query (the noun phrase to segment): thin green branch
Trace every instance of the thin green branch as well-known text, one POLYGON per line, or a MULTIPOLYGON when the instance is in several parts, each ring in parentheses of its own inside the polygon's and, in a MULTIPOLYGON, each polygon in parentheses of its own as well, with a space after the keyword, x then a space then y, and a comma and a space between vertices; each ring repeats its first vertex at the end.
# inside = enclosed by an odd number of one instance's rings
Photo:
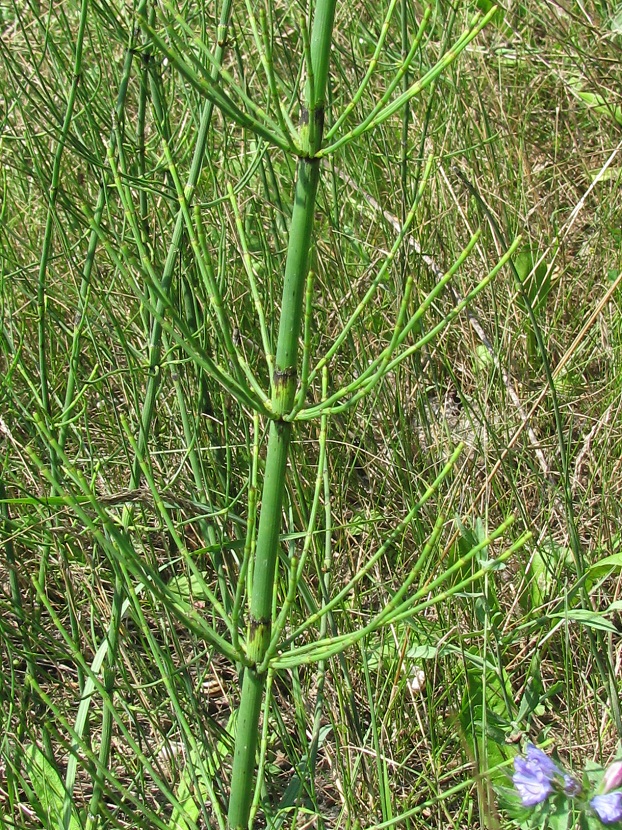
MULTIPOLYGON (((368 116, 362 123, 337 140, 323 148, 319 153, 320 157, 327 156, 333 153, 338 149, 370 130, 375 128, 400 110, 408 102, 427 88, 459 55, 490 21, 496 12, 496 5, 484 16, 477 15, 472 21, 470 30, 462 35, 450 50, 420 79, 391 103, 379 109, 375 108, 372 115, 368 116)), ((403 73, 407 71, 408 65, 404 64, 396 74, 393 83, 395 89, 403 73)))
MULTIPOLYGON (((370 60, 366 73, 350 101, 328 131, 326 135, 326 142, 330 141, 358 104, 362 97, 377 67, 390 25, 398 0, 391 0, 377 40, 373 55, 370 60)), ((431 13, 429 6, 425 10, 418 34, 403 62, 403 67, 399 70, 405 72, 403 68, 409 64, 416 52, 426 27, 431 13)), ((391 93, 387 90, 381 101, 374 110, 375 113, 384 99, 388 100, 391 93)), ((393 80, 390 88, 395 88, 393 80)))

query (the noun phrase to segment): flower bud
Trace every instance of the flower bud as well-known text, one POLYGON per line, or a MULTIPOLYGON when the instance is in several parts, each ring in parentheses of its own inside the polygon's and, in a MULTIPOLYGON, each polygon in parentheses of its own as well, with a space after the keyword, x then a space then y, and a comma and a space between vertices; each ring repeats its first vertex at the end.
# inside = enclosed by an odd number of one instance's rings
POLYGON ((602 792, 607 793, 615 789, 622 787, 622 761, 616 761, 607 768, 604 774, 602 792))
POLYGON ((580 794, 582 789, 581 783, 568 773, 564 773, 563 777, 564 785, 564 791, 567 795, 572 797, 576 796, 580 794))

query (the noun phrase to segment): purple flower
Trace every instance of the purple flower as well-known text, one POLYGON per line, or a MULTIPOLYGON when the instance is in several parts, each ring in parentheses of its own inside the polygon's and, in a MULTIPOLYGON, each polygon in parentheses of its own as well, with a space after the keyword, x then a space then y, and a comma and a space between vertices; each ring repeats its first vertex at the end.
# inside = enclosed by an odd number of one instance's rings
POLYGON ((581 786, 574 778, 565 772, 541 750, 529 742, 526 747, 526 758, 518 756, 514 759, 515 772, 512 778, 515 787, 521 799, 523 806, 532 807, 546 800, 552 794, 556 781, 561 787, 562 781, 564 792, 571 797, 580 793, 581 786))
POLYGON ((526 750, 526 759, 516 755, 514 762, 515 772, 512 778, 515 787, 521 799, 523 806, 532 807, 546 800, 553 790, 552 783, 556 776, 560 774, 560 770, 546 754, 529 743, 526 750))
POLYGON ((620 790, 595 796, 590 802, 591 807, 593 808, 601 822, 605 824, 610 824, 618 822, 622 820, 622 792, 620 790))
POLYGON ((607 793, 622 786, 622 761, 617 761, 610 765, 605 772, 603 779, 603 793, 607 793))

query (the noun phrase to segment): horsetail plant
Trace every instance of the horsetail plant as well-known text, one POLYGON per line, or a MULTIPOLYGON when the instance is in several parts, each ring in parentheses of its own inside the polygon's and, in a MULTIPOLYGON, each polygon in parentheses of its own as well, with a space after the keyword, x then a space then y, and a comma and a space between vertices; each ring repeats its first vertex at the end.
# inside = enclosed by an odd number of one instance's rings
MULTIPOLYGON (((300 577, 297 557, 290 559, 290 590, 273 635, 273 614, 276 567, 289 447, 294 421, 333 412, 333 398, 349 397, 343 409, 369 393, 399 359, 395 353, 443 285, 431 294, 427 303, 408 319, 407 308, 413 280, 407 285, 392 340, 384 352, 354 384, 308 413, 304 413, 304 393, 317 373, 330 361, 330 354, 303 381, 296 406, 298 383, 298 346, 304 312, 310 313, 309 267, 321 157, 337 149, 383 121, 418 94, 458 55, 492 16, 477 20, 435 67, 390 104, 390 98, 416 53, 430 14, 426 12, 409 56, 381 101, 360 126, 352 129, 327 148, 323 148, 326 93, 336 0, 319 0, 313 11, 310 36, 306 34, 306 21, 300 20, 306 78, 299 129, 296 133, 279 96, 264 14, 258 28, 248 7, 256 42, 276 111, 276 121, 254 104, 241 118, 234 97, 249 106, 248 96, 221 71, 219 81, 210 82, 197 59, 188 62, 178 45, 174 50, 154 31, 154 41, 183 76, 235 121, 284 150, 294 151, 297 157, 293 204, 283 284, 276 350, 273 365, 267 332, 249 258, 245 254, 245 264, 261 329, 266 361, 271 371, 271 393, 268 407, 270 424, 249 601, 241 699, 238 714, 227 825, 238 830, 248 827, 253 802, 257 744, 266 681, 278 652, 278 637, 288 605, 292 605, 300 577)), ((402 233, 406 234, 421 198, 431 167, 431 160, 402 233)), ((336 653, 357 638, 346 638, 343 644, 339 638, 327 641, 328 653, 336 653)), ((367 629, 372 630, 391 619, 389 606, 367 629)), ((241 224, 233 190, 229 187, 239 235, 242 239, 241 224)), ((388 269, 401 243, 400 238, 379 273, 388 269)), ((476 242, 475 237, 446 279, 450 278, 476 242)), ((395 610, 406 611, 401 592, 395 599, 395 610)), ((428 546, 433 549, 442 525, 438 524, 428 546)), ((373 66, 373 62, 352 105, 362 94, 373 66)), ((356 320, 356 311, 343 331, 343 339, 356 320)), ((305 337, 304 367, 309 366, 308 343, 305 337)), ((424 341, 403 352, 403 357, 424 345, 424 341)), ((337 123, 330 137, 349 114, 351 106, 337 123)), ((362 308, 374 297, 371 289, 362 302, 362 308)), ((417 511, 412 511, 403 527, 408 525, 417 511)), ((500 268, 511 255, 510 250, 499 264, 500 268)), ((477 287, 478 292, 494 274, 477 287)), ((192 223, 188 223, 188 232, 193 235, 192 223)), ((174 18, 187 30, 177 14, 174 18)), ((175 44, 175 37, 169 29, 170 38, 175 44)), ((312 660, 326 659, 319 655, 312 660)))

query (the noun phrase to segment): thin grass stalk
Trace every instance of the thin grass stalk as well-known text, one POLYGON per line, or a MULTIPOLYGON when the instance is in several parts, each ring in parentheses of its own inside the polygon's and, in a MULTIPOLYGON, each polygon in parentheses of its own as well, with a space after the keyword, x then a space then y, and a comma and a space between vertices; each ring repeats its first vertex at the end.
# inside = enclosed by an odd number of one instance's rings
MULTIPOLYGON (((331 495, 329 475, 328 459, 325 455, 322 473, 323 480, 325 525, 324 534, 324 554, 319 573, 319 583, 322 596, 322 604, 324 608, 329 601, 332 573, 332 526, 331 495)), ((324 708, 324 690, 328 661, 320 660, 317 667, 317 691, 310 745, 307 754, 307 775, 313 781, 319 746, 319 740, 324 708)), ((322 616, 319 629, 319 639, 323 639, 327 636, 330 613, 322 616)), ((326 442, 328 434, 328 419, 325 415, 322 419, 322 430, 326 442)), ((327 392, 327 373, 324 373, 324 396, 327 392)))
MULTIPOLYGON (((272 687, 274 676, 274 672, 270 669, 267 673, 264 704, 264 717, 260 745, 261 749, 260 751, 257 778, 249 815, 249 827, 253 826, 256 815, 258 811, 262 792, 264 788, 263 776, 267 758, 270 735, 270 722, 269 713, 273 698, 272 691, 272 687)), ((269 826, 273 825, 271 820, 269 826)))
POLYGON ((259 455, 259 417, 256 412, 253 417, 253 443, 247 502, 247 529, 242 561, 240 567, 233 607, 231 614, 232 632, 232 645, 236 650, 240 651, 239 636, 239 621, 245 590, 247 576, 255 548, 255 534, 256 528, 259 455))
MULTIPOLYGON (((38 355, 40 382, 40 398, 42 410, 47 422, 51 423, 52 417, 49 388, 47 346, 47 324, 48 320, 47 293, 47 278, 48 266, 52 253, 53 230, 57 220, 56 210, 60 181, 62 160, 72 121, 82 67, 82 57, 89 6, 89 0, 82 0, 72 73, 72 79, 60 135, 53 161, 45 227, 40 257, 37 281, 37 309, 38 355)), ((46 543, 42 549, 41 559, 39 567, 39 579, 41 586, 46 583, 50 546, 46 543)), ((50 465, 54 481, 59 479, 58 461, 54 450, 49 446, 50 465)), ((37 610, 35 619, 39 619, 37 610)))
POLYGON ((13 539, 14 534, 4 482, 0 478, 0 528, 4 540, 3 545, 9 578, 10 597, 15 615, 19 622, 25 647, 24 651, 27 670, 26 677, 35 677, 36 669, 36 663, 33 659, 33 650, 31 646, 32 637, 30 628, 28 615, 24 609, 17 565, 17 559, 13 539))
MULTIPOLYGON (((160 375, 156 370, 159 365, 161 352, 162 324, 161 319, 166 309, 166 302, 164 298, 158 298, 149 347, 149 374, 141 416, 137 446, 143 455, 150 433, 160 379, 160 375)), ((203 165, 206 145, 214 107, 213 101, 209 100, 205 103, 201 116, 199 130, 184 193, 187 204, 190 205, 203 165)), ((161 279, 161 287, 164 297, 168 297, 177 263, 179 250, 182 241, 185 222, 184 211, 180 208, 177 215, 161 279)), ((217 44, 214 55, 215 63, 210 73, 215 78, 218 73, 217 66, 221 64, 224 56, 226 37, 232 4, 232 0, 223 0, 217 36, 217 44)), ((136 488, 140 482, 140 465, 135 458, 131 474, 130 489, 136 488)))
POLYGON ((376 707, 371 682, 368 660, 368 651, 365 647, 365 640, 360 643, 361 660, 368 703, 370 721, 369 728, 373 750, 376 772, 376 783, 377 783, 381 814, 385 821, 392 817, 390 793, 387 786, 386 765, 386 760, 382 750, 376 714, 376 707))
POLYGON ((236 227, 242 250, 242 258, 255 308, 260 329, 264 354, 270 377, 274 374, 274 366, 272 356, 272 346, 261 299, 254 272, 252 262, 240 213, 232 186, 228 183, 227 192, 234 215, 236 227))
MULTIPOLYGON (((146 134, 147 118, 148 96, 151 78, 153 77, 149 70, 150 56, 148 50, 148 34, 143 31, 143 50, 140 56, 141 63, 140 70, 140 86, 137 117, 138 168, 140 181, 144 183, 147 175, 146 156, 146 134)), ((145 245, 149 239, 149 227, 147 190, 142 186, 139 190, 140 214, 140 223, 145 245)), ((155 10, 152 3, 149 8, 149 16, 152 21, 155 16, 155 10)))
MULTIPOLYGON (((86 321, 85 313, 91 282, 91 276, 94 263, 98 240, 98 232, 92 228, 89 240, 88 247, 79 290, 77 318, 72 337, 66 391, 58 438, 59 446, 64 449, 68 431, 70 414, 75 404, 75 392, 79 362, 82 331, 86 321)), ((127 48, 124 63, 115 109, 117 123, 122 118, 133 61, 133 42, 127 48)), ((101 228, 101 223, 106 200, 106 181, 101 184, 93 217, 93 221, 97 228, 101 228)), ((113 152, 116 144, 116 131, 112 129, 109 140, 109 146, 113 152)))
POLYGON ((300 389, 297 395, 294 410, 303 405, 300 403, 305 401, 309 385, 308 381, 310 368, 311 354, 311 345, 313 314, 313 294, 315 279, 315 273, 311 269, 308 274, 306 287, 304 317, 303 332, 303 350, 300 389))
MULTIPOLYGON (((53 163, 47 214, 40 259, 37 286, 37 300, 41 399, 46 419, 51 416, 47 367, 47 352, 46 348, 47 328, 47 300, 46 283, 48 263, 51 255, 53 230, 56 219, 56 207, 59 189, 61 166, 64 151, 68 137, 73 115, 79 81, 82 69, 82 55, 90 0, 82 0, 78 30, 76 41, 72 80, 69 92, 63 124, 53 163)), ((51 466, 54 476, 58 475, 56 455, 51 451, 51 466)))
POLYGON ((280 244, 286 237, 288 229, 286 218, 287 214, 283 203, 280 186, 276 176, 269 149, 267 146, 264 153, 263 151, 260 158, 259 170, 262 180, 262 184, 266 193, 269 194, 269 199, 274 202, 274 206, 275 218, 274 222, 275 230, 275 239, 280 244))
POLYGON ((267 671, 259 671, 271 640, 275 572, 282 518, 282 509, 292 424, 284 419, 293 406, 297 382, 298 342, 301 330, 304 300, 314 220, 315 203, 320 173, 320 163, 316 155, 321 147, 323 130, 326 86, 336 0, 320 0, 315 10, 311 39, 311 70, 313 84, 307 83, 300 134, 303 157, 299 158, 284 279, 271 402, 274 416, 270 426, 251 591, 247 654, 250 664, 244 671, 233 764, 228 821, 231 828, 247 830, 253 798, 257 740, 267 671))
MULTIPOLYGON (((213 504, 203 471, 200 453, 197 448, 198 438, 198 424, 191 425, 184 390, 178 372, 173 372, 173 382, 186 445, 186 451, 192 471, 197 496, 208 505, 212 511, 213 504)), ((198 524, 202 537, 214 552, 212 555, 218 580, 220 594, 224 605, 229 613, 231 609, 231 596, 223 568, 222 555, 218 548, 218 539, 212 522, 201 519, 198 524)), ((163 341, 167 354, 169 350, 166 336, 163 336, 163 341)))
MULTIPOLYGON (((266 74, 271 93, 277 113, 277 120, 283 134, 287 137, 291 144, 292 150, 296 148, 295 141, 297 137, 297 131, 281 101, 277 85, 277 79, 274 70, 274 65, 271 38, 271 34, 268 28, 267 17, 264 10, 260 9, 260 15, 261 35, 263 42, 263 49, 260 48, 260 55, 265 65, 266 74), (263 57, 265 52, 265 62, 263 57)), ((254 27, 254 19, 251 15, 251 23, 254 27)))
MULTIPOLYGON (((406 214, 406 207, 410 200, 408 196, 409 144, 410 102, 407 102, 402 113, 402 117, 400 170, 401 188, 402 193, 401 218, 403 222, 406 214)), ((401 0, 401 16, 402 62, 404 62, 408 54, 408 9, 409 5, 408 0, 401 0)), ((404 73, 402 80, 402 92, 405 93, 409 87, 409 75, 408 70, 404 73)))
MULTIPOLYGON (((112 699, 116 682, 116 667, 119 639, 123 610, 123 600, 125 593, 124 582, 117 563, 113 563, 113 569, 115 576, 111 615, 107 633, 108 648, 107 659, 103 666, 103 683, 107 695, 112 699)), ((93 778, 93 790, 89 803, 87 819, 85 826, 86 830, 94 830, 98 827, 100 816, 100 807, 104 789, 104 779, 99 770, 108 768, 113 729, 113 719, 112 706, 103 704, 100 737, 100 746, 98 756, 99 764, 93 778)), ((71 818, 71 802, 66 798, 63 807, 63 830, 69 830, 69 825, 71 818)))

